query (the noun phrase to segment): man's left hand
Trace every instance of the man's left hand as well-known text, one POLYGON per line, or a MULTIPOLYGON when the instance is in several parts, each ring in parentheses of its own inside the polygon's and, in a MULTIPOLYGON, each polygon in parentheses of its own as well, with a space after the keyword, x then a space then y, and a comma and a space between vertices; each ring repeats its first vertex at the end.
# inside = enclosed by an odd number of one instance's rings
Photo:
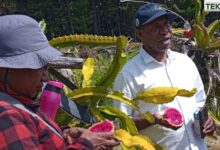
POLYGON ((212 135, 214 133, 215 129, 214 120, 210 117, 212 116, 208 116, 208 118, 205 123, 203 127, 204 127, 203 132, 208 135, 212 135))

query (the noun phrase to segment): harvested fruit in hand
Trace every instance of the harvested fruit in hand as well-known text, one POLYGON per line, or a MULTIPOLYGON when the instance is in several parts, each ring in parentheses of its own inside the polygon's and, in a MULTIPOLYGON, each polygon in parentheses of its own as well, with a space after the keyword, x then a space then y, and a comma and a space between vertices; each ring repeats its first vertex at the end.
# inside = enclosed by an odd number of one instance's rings
POLYGON ((163 119, 167 121, 167 123, 168 123, 172 126, 177 127, 181 127, 183 124, 183 118, 181 114, 177 109, 173 108, 167 108, 164 113, 163 118, 163 119))
POLYGON ((102 120, 104 121, 98 122, 96 123, 91 126, 88 130, 94 132, 114 132, 114 125, 111 121, 107 120, 102 120))

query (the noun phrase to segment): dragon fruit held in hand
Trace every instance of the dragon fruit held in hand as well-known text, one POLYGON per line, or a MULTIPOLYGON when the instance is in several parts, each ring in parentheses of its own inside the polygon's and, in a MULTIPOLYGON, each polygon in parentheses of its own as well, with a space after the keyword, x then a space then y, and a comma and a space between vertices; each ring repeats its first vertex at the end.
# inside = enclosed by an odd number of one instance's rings
POLYGON ((181 114, 177 109, 173 108, 167 108, 165 111, 165 112, 163 116, 164 119, 171 125, 175 127, 181 127, 183 123, 183 118, 181 114))
POLYGON ((113 132, 114 130, 114 125, 111 121, 107 120, 103 120, 103 121, 93 124, 88 130, 94 132, 113 132))

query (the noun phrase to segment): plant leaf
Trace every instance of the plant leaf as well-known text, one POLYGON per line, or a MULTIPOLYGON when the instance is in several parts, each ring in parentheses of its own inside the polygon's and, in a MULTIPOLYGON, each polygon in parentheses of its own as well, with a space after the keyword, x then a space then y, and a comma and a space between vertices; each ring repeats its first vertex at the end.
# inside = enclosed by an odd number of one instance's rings
POLYGON ((189 97, 193 96, 196 92, 196 88, 195 88, 190 91, 183 89, 179 89, 178 87, 178 91, 176 96, 180 96, 189 97))
POLYGON ((192 89, 191 91, 186 90, 173 87, 154 87, 156 88, 152 88, 139 93, 134 99, 135 101, 138 100, 143 100, 144 102, 157 104, 161 104, 171 102, 174 98, 176 96, 182 96, 189 97, 193 96, 196 92, 196 89, 192 89))
POLYGON ((63 88, 63 92, 64 92, 66 96, 68 96, 70 92, 71 94, 72 90, 70 89, 64 84, 63 88))
POLYGON ((209 35, 208 30, 202 22, 198 22, 197 24, 199 25, 203 32, 203 47, 207 47, 207 46, 209 42, 209 35))
POLYGON ((83 77, 82 87, 87 87, 91 85, 91 78, 93 74, 94 70, 94 59, 92 58, 87 58, 83 65, 82 72, 82 74, 84 78, 83 77))
POLYGON ((94 45, 92 46, 99 45, 115 45, 116 39, 116 37, 110 36, 104 36, 88 35, 80 35, 74 34, 76 35, 71 35, 65 36, 54 38, 53 39, 49 41, 49 44, 55 47, 59 47, 59 48, 68 46, 72 46, 74 44, 79 43, 87 45, 94 45))
POLYGON ((205 18, 208 14, 210 12, 206 11, 202 11, 201 14, 200 19, 199 17, 199 22, 205 22, 205 18))
POLYGON ((207 48, 209 51, 209 52, 214 51, 218 49, 220 49, 220 44, 216 44, 214 45, 215 44, 211 45, 207 48))
POLYGON ((99 109, 93 106, 90 108, 90 110, 91 112, 95 118, 96 122, 98 122, 105 119, 103 115, 101 114, 99 109))
POLYGON ((213 39, 210 43, 210 45, 214 45, 219 44, 220 46, 220 38, 217 38, 213 39))
POLYGON ((208 45, 209 39, 208 32, 204 25, 202 24, 204 23, 199 22, 198 23, 193 25, 193 34, 196 42, 199 48, 206 48, 208 45))
POLYGON ((220 20, 217 20, 213 21, 208 27, 210 39, 211 38, 215 37, 214 36, 215 31, 217 31, 219 29, 220 25, 220 20))
POLYGON ((138 134, 138 131, 132 119, 123 112, 120 109, 109 106, 102 106, 98 109, 101 109, 99 110, 107 114, 112 115, 118 118, 119 118, 120 128, 124 129, 130 133, 133 134, 138 134))
POLYGON ((44 33, 46 32, 46 25, 47 27, 45 20, 46 19, 44 19, 40 21, 39 24, 44 33))
POLYGON ((144 118, 149 122, 152 124, 153 124, 155 123, 155 119, 153 115, 149 112, 147 112, 143 114, 144 118))
POLYGON ((210 42, 208 47, 206 49, 210 52, 220 49, 220 38, 216 38, 214 39, 210 42))
POLYGON ((116 53, 110 67, 109 68, 107 72, 100 80, 96 85, 97 86, 109 86, 115 78, 122 67, 126 61, 127 60, 127 56, 124 52, 123 54, 123 49, 126 47, 127 43, 127 37, 123 36, 119 36, 121 37, 117 37, 116 44, 116 53))
POLYGON ((220 125, 220 120, 216 115, 215 116, 213 112, 209 110, 208 113, 217 124, 220 125))
POLYGON ((123 94, 118 91, 116 91, 112 92, 108 91, 106 87, 89 87, 85 88, 77 89, 73 91, 68 95, 71 99, 79 101, 82 100, 80 99, 86 97, 90 96, 88 97, 105 98, 109 98, 111 99, 120 101, 134 108, 135 109, 137 109, 137 107, 134 101, 133 101, 129 99, 124 96, 123 95, 123 94))
POLYGON ((165 149, 163 148, 154 142, 149 138, 141 135, 135 135, 133 136, 129 134, 129 133, 124 130, 120 129, 121 130, 116 130, 114 134, 115 138, 116 138, 121 141, 123 142, 123 144, 129 148, 134 147, 139 147, 145 150, 161 150, 165 149))
POLYGON ((204 47, 203 43, 204 45, 203 40, 203 35, 204 35, 203 31, 199 25, 195 24, 192 26, 193 31, 193 35, 197 44, 197 45, 199 48, 203 48, 204 47))
POLYGON ((195 17, 197 23, 200 19, 201 17, 200 11, 201 7, 201 3, 200 0, 196 0, 195 3, 196 1, 195 11, 196 9, 196 16, 195 17))

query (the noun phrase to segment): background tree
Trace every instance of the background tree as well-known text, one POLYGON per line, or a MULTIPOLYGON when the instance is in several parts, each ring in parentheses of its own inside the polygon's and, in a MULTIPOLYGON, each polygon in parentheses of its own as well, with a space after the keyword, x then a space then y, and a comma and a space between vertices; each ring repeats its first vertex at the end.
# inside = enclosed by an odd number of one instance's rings
MULTIPOLYGON (((180 0, 182 1, 174 0, 170 0, 171 5, 170 3, 169 5, 171 10, 175 11, 176 12, 180 15, 185 19, 189 21, 191 23, 193 23, 195 16, 195 11, 196 13, 195 6, 196 5, 195 1, 189 0, 180 0)), ((183 21, 179 21, 180 23, 181 26, 183 23, 183 21)))
POLYGON ((72 25, 74 28, 74 32, 80 34, 91 34, 92 32, 92 19, 90 5, 89 0, 79 0, 81 1, 76 0, 72 0, 68 2, 69 7, 70 19, 71 19, 72 25))
MULTIPOLYGON (((39 21, 45 19, 47 26, 47 30, 46 34, 49 39, 59 36, 64 35, 73 34, 84 34, 107 35, 125 35, 134 39, 136 39, 134 32, 135 27, 134 24, 134 16, 136 11, 139 6, 143 5, 144 1, 142 3, 132 2, 128 2, 120 3, 120 0, 79 0, 24 0, 0 0, 0 14, 6 14, 14 12, 26 14, 34 18, 39 21)), ((176 12, 192 23, 195 16, 195 1, 187 0, 155 0, 153 1, 163 5, 163 6, 176 12)), ((206 19, 206 24, 208 24, 214 20, 219 18, 220 14, 218 13, 210 13, 206 19)), ((182 27, 183 21, 180 19, 175 21, 175 27, 182 27)), ((145 2, 149 2, 153 0, 149 0, 145 2)))
POLYGON ((0 0, 0 15, 9 14, 7 13, 14 12, 16 8, 16 3, 12 0, 0 0))

